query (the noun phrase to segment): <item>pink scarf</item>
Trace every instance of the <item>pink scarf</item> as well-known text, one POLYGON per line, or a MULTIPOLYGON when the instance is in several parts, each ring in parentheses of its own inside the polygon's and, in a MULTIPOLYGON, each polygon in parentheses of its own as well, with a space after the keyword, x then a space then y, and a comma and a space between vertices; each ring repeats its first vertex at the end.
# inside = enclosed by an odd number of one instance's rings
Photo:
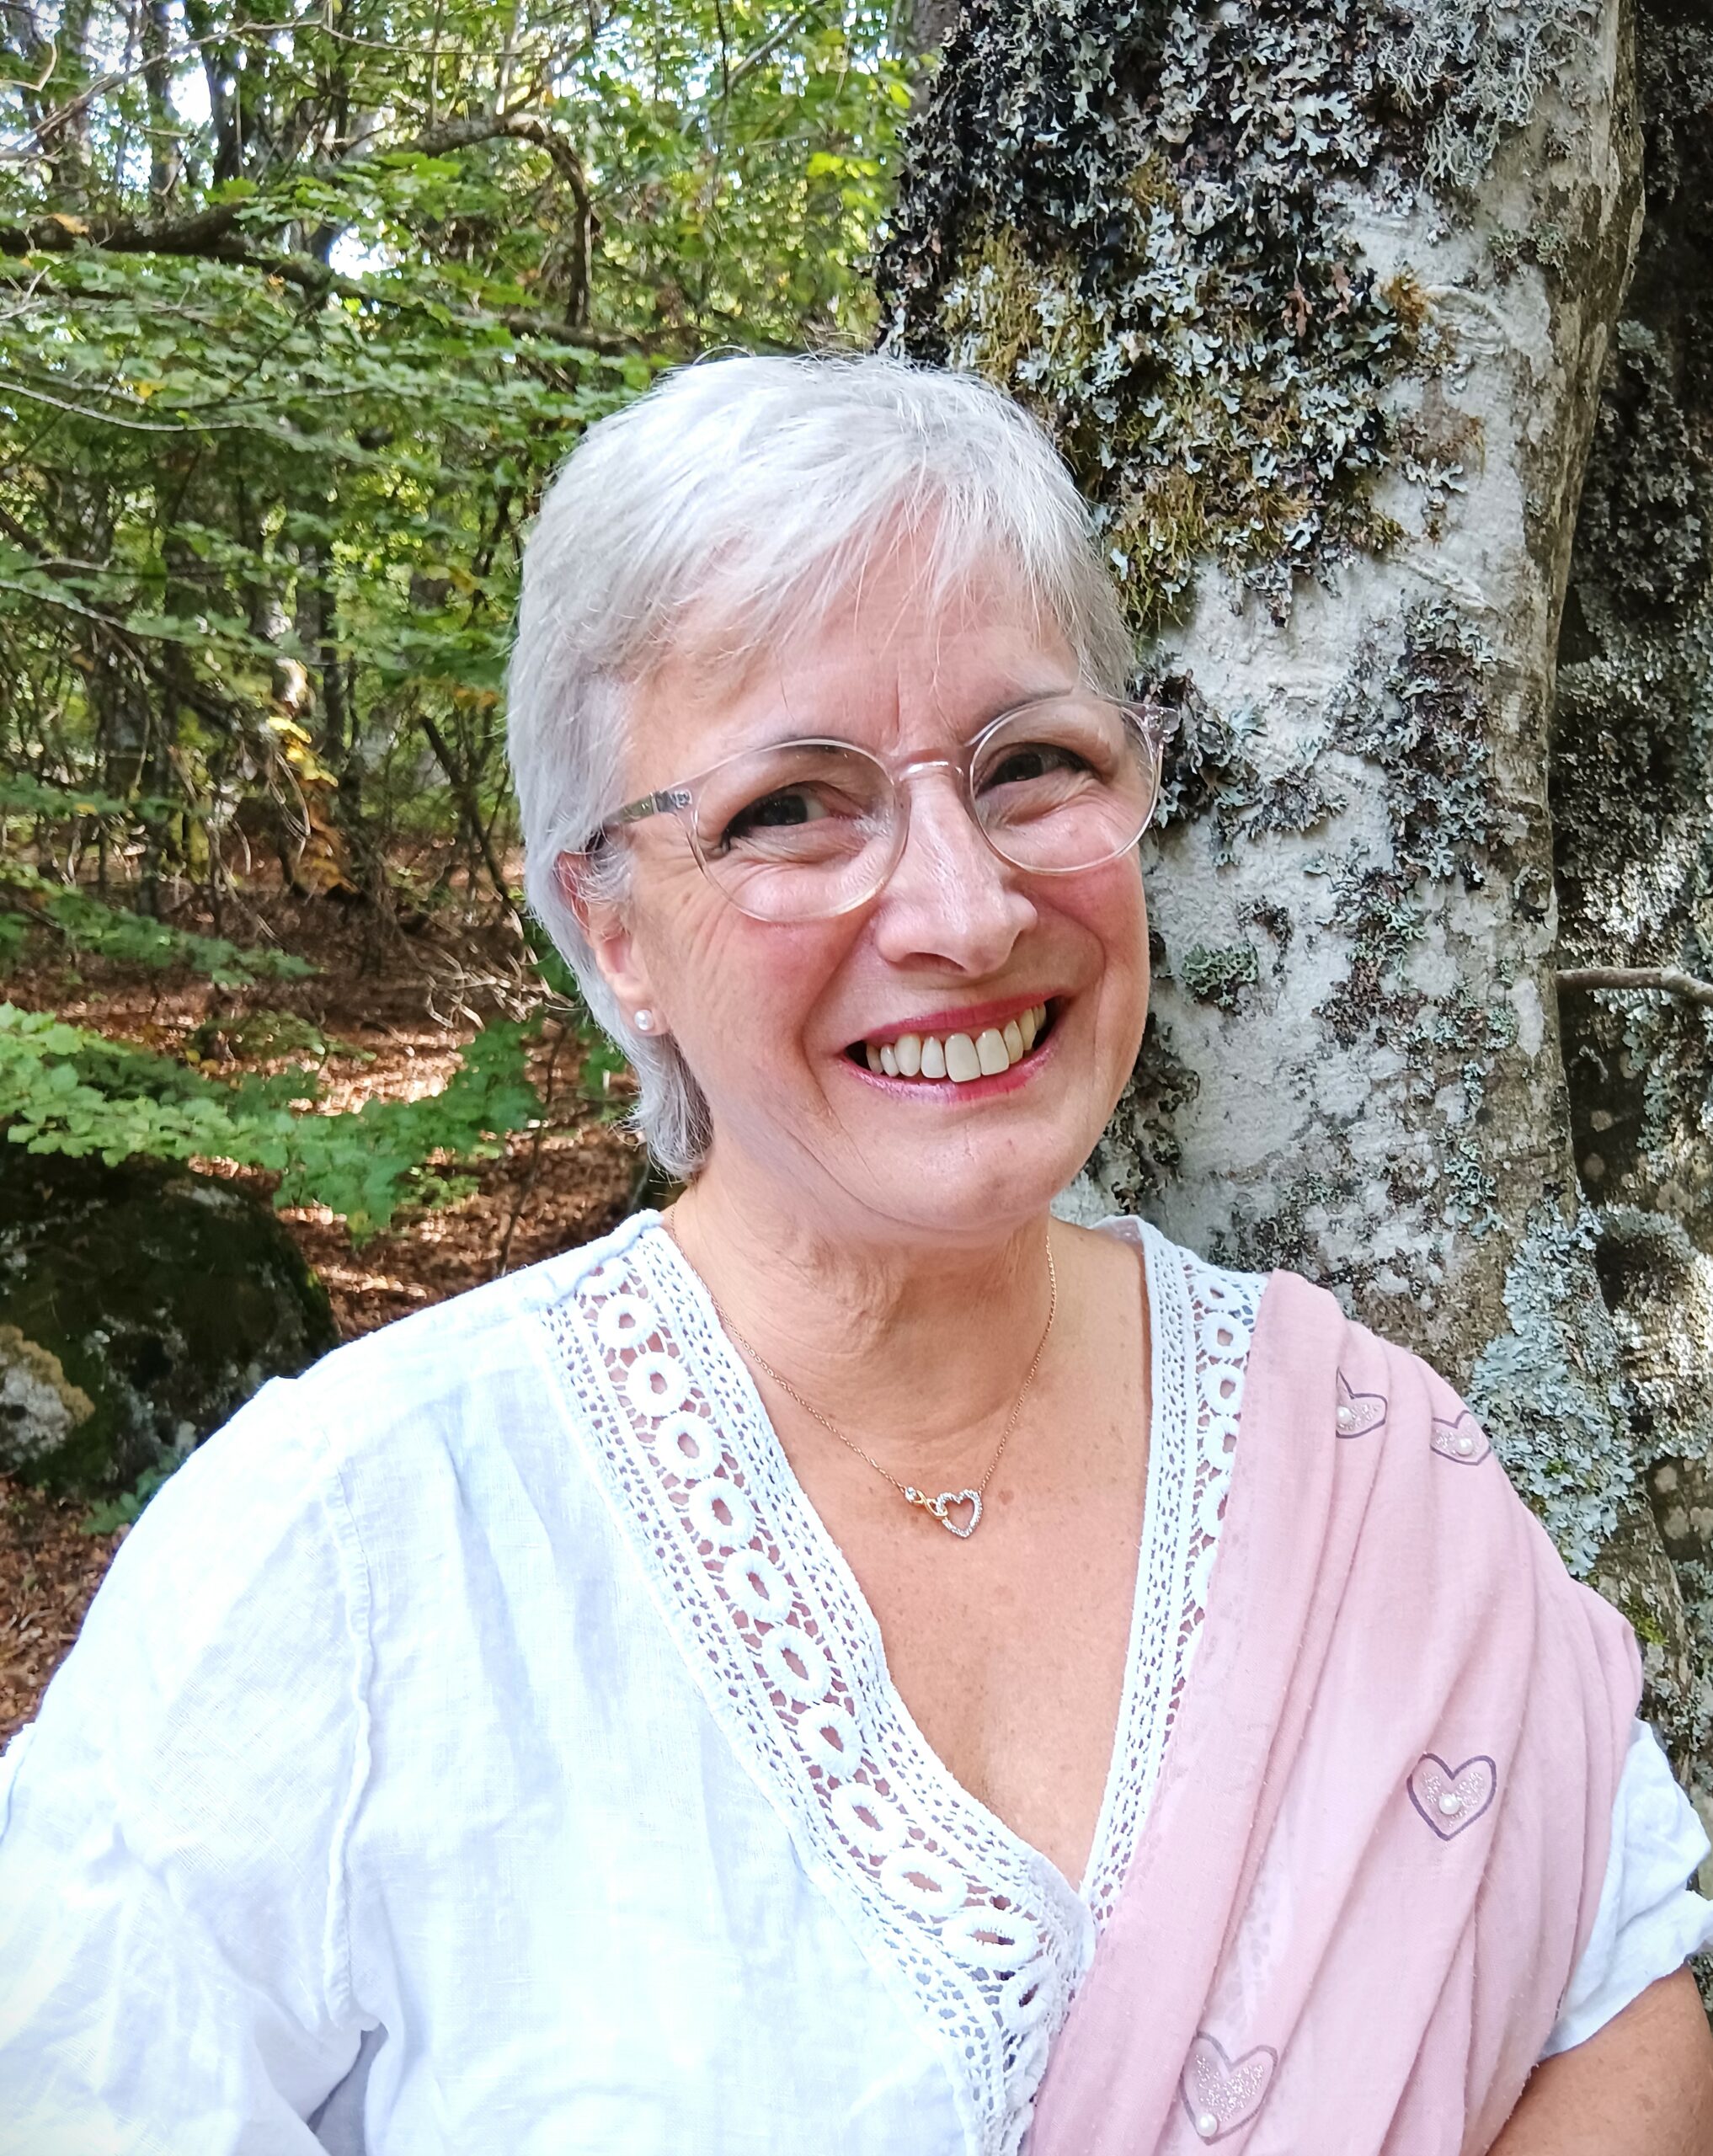
POLYGON ((1038 2106, 1029 2156, 1175 2156, 1216 2144, 1230 2156, 1474 2156, 1490 2148, 1539 2056, 1593 1921, 1605 1870, 1611 1812, 1641 1684, 1637 1649, 1622 1616, 1566 1575, 1545 1534, 1509 1487, 1481 1430, 1449 1386, 1424 1364, 1346 1319, 1330 1294, 1279 1272, 1267 1283, 1251 1351, 1235 1468, 1203 1636, 1131 1871, 1054 2051, 1038 2106))

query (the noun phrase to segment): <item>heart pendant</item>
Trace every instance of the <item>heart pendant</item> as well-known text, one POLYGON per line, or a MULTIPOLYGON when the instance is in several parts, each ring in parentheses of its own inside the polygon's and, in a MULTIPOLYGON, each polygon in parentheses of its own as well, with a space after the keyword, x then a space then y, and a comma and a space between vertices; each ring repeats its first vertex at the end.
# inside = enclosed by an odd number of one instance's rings
POLYGON ((932 1500, 930 1508, 935 1516, 947 1531, 961 1539, 969 1539, 979 1524, 982 1515, 982 1499, 979 1492, 972 1487, 958 1492, 944 1492, 932 1500), (949 1514, 948 1508, 959 1506, 966 1502, 971 1509, 968 1524, 961 1524, 949 1514))

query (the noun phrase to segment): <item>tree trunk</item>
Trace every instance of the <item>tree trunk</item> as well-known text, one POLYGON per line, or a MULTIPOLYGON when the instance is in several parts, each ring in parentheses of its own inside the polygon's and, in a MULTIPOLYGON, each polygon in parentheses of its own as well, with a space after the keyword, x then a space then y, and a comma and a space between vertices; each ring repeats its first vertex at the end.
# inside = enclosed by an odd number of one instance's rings
MULTIPOLYGON (((1568 964, 1666 968, 1703 984, 1713 979, 1713 27, 1660 0, 1645 0, 1636 25, 1646 140, 1646 218, 1625 309, 1609 355, 1576 537, 1560 660, 1550 771, 1563 952, 1568 964)), ((1700 1797, 1713 1826, 1710 1643, 1713 1643, 1713 1008, 1689 995, 1625 990, 1564 995, 1564 1051, 1577 1161, 1599 1224, 1596 1261, 1615 1320, 1637 1450, 1663 1544, 1687 1602, 1694 1646, 1682 1720, 1699 1761, 1700 1797)))
MULTIPOLYGON (((1639 1033, 1620 1072, 1613 1029, 1651 1025, 1675 1046, 1671 1131, 1584 1195, 1572 1132, 1590 1081, 1568 1082, 1556 973, 1561 963, 1669 963, 1710 972, 1713 851, 1691 827, 1712 754, 1703 612, 1698 762, 1689 755, 1688 600, 1657 630, 1684 680, 1668 764, 1682 830, 1666 870, 1633 803, 1634 866, 1608 820, 1567 827, 1556 876, 1550 752, 1558 633, 1591 435, 1630 489, 1601 531, 1652 495, 1627 459, 1621 430, 1690 360, 1616 354, 1605 408, 1599 391, 1641 222, 1641 135, 1630 19, 1618 0, 977 0, 951 40, 917 128, 879 283, 893 347, 979 370, 1011 389, 1049 425, 1093 504, 1150 656, 1147 686, 1179 711, 1163 821, 1146 862, 1156 937, 1155 1015, 1135 1076, 1072 1204, 1140 1210, 1222 1262, 1305 1271, 1377 1330, 1418 1348, 1465 1390, 1572 1565, 1619 1600, 1646 1642, 1654 1704, 1684 1766, 1706 1733, 1707 1632, 1694 1640, 1684 1593, 1707 1610, 1706 1545, 1683 1522, 1713 1506, 1705 1369, 1677 1371, 1668 1444, 1651 1422, 1638 1331, 1713 1311, 1706 1011, 1635 994, 1566 992, 1572 1027, 1607 1026, 1599 1053, 1639 1129, 1656 1034, 1639 1033), (1618 1297, 1607 1203, 1620 1192, 1625 1222, 1645 1215, 1635 1296, 1618 1297), (1664 1452, 1678 1477, 1655 1502, 1646 1470, 1664 1452), (1640 893, 1650 872, 1677 878, 1656 909, 1640 893), (1668 1161, 1694 1205, 1660 1196, 1668 1161)), ((1591 782, 1605 803, 1646 750, 1625 733, 1591 782)), ((1682 253, 1710 189, 1680 157, 1682 253)), ((1687 450, 1669 468, 1670 515, 1697 516, 1687 450)), ((1611 633, 1637 637, 1626 595, 1606 575, 1611 633)), ((1582 604, 1577 665, 1602 664, 1592 602, 1582 604)), ((1667 703, 1636 654, 1631 702, 1667 703)), ((1699 351, 1701 424, 1712 409, 1705 314, 1699 351)), ((1706 33, 1679 29, 1681 41, 1707 83, 1706 33)), ((1688 314, 1694 298, 1665 270, 1662 300, 1688 314)))
POLYGON ((173 28, 167 0, 144 0, 137 22, 147 102, 150 166, 149 194, 151 214, 159 216, 168 208, 179 177, 176 145, 179 125, 173 99, 172 75, 173 28))

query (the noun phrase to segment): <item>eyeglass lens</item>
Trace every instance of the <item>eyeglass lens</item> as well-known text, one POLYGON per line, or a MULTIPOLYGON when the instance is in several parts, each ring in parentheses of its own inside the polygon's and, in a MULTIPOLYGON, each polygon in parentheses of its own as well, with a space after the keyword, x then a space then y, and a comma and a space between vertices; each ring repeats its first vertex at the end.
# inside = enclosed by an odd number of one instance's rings
MULTIPOLYGON (((862 904, 883 885, 900 851, 904 805, 889 773, 866 751, 834 743, 798 742, 744 754, 718 767, 699 786, 694 823, 697 851, 707 873, 742 910, 764 920, 799 920, 832 915, 862 904)), ((1104 863, 1136 843, 1153 808, 1158 769, 1155 748, 1122 708, 1096 697, 1061 696, 1013 712, 982 739, 969 771, 969 800, 979 825, 995 851, 1018 867, 1037 873, 1065 873, 1104 863)))

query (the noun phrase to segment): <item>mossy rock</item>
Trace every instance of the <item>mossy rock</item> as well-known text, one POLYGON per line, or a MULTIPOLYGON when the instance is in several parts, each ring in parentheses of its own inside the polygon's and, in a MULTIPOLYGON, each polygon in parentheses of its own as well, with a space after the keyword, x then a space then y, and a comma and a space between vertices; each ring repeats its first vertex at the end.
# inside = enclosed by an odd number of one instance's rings
POLYGON ((98 1160, 31 1155, 0 1141, 0 1471, 55 1490, 96 1497, 128 1487, 144 1471, 171 1463, 213 1431, 271 1375, 296 1374, 337 1342, 327 1294, 273 1213, 227 1184, 178 1166, 139 1161, 109 1168, 98 1160))

